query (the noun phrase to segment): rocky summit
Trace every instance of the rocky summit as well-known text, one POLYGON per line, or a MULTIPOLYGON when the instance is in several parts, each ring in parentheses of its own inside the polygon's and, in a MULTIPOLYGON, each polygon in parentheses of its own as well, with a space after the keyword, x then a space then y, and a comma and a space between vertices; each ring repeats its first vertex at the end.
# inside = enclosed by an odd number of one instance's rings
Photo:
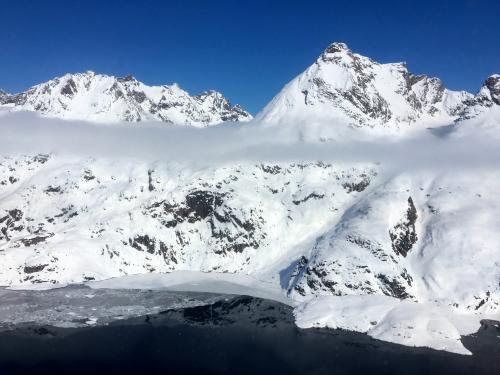
POLYGON ((359 129, 354 133, 356 138, 367 132, 369 137, 407 134, 418 129, 444 126, 465 117, 471 106, 478 104, 484 107, 498 100, 498 76, 491 76, 477 95, 470 94, 464 91, 453 91, 445 88, 441 80, 423 75, 415 75, 408 70, 406 63, 380 63, 352 51, 343 43, 333 43, 321 54, 311 66, 287 84, 257 116, 257 120, 265 123, 284 126, 299 132, 305 137, 322 140, 342 137, 348 129, 359 129))

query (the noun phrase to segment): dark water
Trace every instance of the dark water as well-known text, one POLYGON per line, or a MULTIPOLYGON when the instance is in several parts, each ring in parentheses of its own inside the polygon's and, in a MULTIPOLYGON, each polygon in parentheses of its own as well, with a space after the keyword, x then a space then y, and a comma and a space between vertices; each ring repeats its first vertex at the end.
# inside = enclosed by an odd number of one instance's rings
POLYGON ((500 374, 500 330, 493 324, 486 322, 478 334, 465 338, 464 343, 475 355, 463 356, 421 348, 410 348, 374 340, 365 335, 337 330, 300 330, 293 324, 292 309, 276 302, 241 296, 218 301, 207 306, 165 311, 159 314, 126 320, 99 327, 65 329, 50 327, 26 327, 0 333, 0 375, 21 373, 38 374, 48 373, 83 374, 109 373, 216 374, 461 374, 500 374))

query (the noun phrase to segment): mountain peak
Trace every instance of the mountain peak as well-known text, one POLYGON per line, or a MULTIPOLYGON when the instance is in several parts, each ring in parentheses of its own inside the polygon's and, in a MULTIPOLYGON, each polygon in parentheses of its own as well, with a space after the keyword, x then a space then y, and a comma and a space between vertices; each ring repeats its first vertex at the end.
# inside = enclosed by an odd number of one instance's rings
POLYGON ((121 82, 129 82, 136 81, 136 79, 133 75, 129 74, 130 75, 127 75, 123 77, 119 77, 118 80, 121 82))
POLYGON ((86 77, 91 78, 96 76, 97 75, 94 71, 88 70, 84 72, 65 73, 62 77, 56 77, 52 79, 55 80, 64 78, 69 79, 69 78, 82 77, 86 77))
POLYGON ((197 95, 198 96, 222 96, 222 94, 215 90, 206 90, 197 95))
POLYGON ((489 95, 491 99, 495 104, 500 105, 500 75, 498 74, 494 74, 487 78, 484 83, 483 86, 485 88, 489 91, 489 95))
POLYGON ((352 52, 345 43, 336 42, 328 46, 315 63, 288 84, 283 89, 264 109, 258 116, 261 121, 276 124, 290 124, 301 127, 300 131, 302 135, 311 131, 315 133, 311 138, 328 139, 343 134, 344 130, 355 128, 371 129, 384 134, 395 132, 417 126, 422 128, 440 126, 453 122, 463 110, 466 101, 472 98, 471 94, 447 90, 439 79, 428 77, 424 75, 414 75, 408 71, 405 63, 379 63, 365 56, 352 52))
POLYGON ((325 49, 324 53, 333 53, 350 52, 350 50, 346 43, 340 42, 335 42, 331 44, 325 49))
POLYGON ((337 65, 354 70, 362 70, 378 63, 367 57, 359 54, 351 50, 345 43, 340 42, 336 42, 329 45, 319 57, 316 61, 316 63, 321 65, 325 63, 329 65, 337 65))
POLYGON ((6 92, 0 89, 0 105, 4 104, 9 98, 10 96, 11 95, 6 92))

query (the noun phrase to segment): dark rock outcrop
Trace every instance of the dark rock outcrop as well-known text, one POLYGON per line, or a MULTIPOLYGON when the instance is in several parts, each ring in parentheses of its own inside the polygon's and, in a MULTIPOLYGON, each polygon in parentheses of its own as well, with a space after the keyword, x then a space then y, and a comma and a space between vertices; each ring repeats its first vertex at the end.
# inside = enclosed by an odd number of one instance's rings
POLYGON ((392 248, 396 254, 406 257, 408 253, 413 247, 416 242, 417 242, 418 238, 415 227, 416 221, 418 217, 416 208, 411 197, 408 197, 408 208, 406 212, 405 216, 402 222, 396 225, 393 229, 389 231, 390 238, 392 243, 392 248))

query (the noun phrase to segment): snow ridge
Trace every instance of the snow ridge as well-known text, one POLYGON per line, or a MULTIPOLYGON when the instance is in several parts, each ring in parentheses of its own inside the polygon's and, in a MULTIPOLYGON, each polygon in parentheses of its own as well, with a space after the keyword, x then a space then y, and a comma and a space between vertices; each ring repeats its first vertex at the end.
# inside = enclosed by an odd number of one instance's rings
POLYGON ((221 93, 214 91, 207 91, 195 96, 191 96, 176 84, 159 86, 148 86, 138 81, 132 75, 120 78, 95 73, 90 70, 84 73, 69 74, 35 86, 24 92, 13 95, 0 93, 0 104, 9 105, 17 109, 35 111, 45 116, 76 120, 85 120, 97 122, 116 122, 123 121, 136 122, 145 120, 196 126, 200 127, 228 121, 249 121, 253 117, 239 105, 232 105, 221 93))

